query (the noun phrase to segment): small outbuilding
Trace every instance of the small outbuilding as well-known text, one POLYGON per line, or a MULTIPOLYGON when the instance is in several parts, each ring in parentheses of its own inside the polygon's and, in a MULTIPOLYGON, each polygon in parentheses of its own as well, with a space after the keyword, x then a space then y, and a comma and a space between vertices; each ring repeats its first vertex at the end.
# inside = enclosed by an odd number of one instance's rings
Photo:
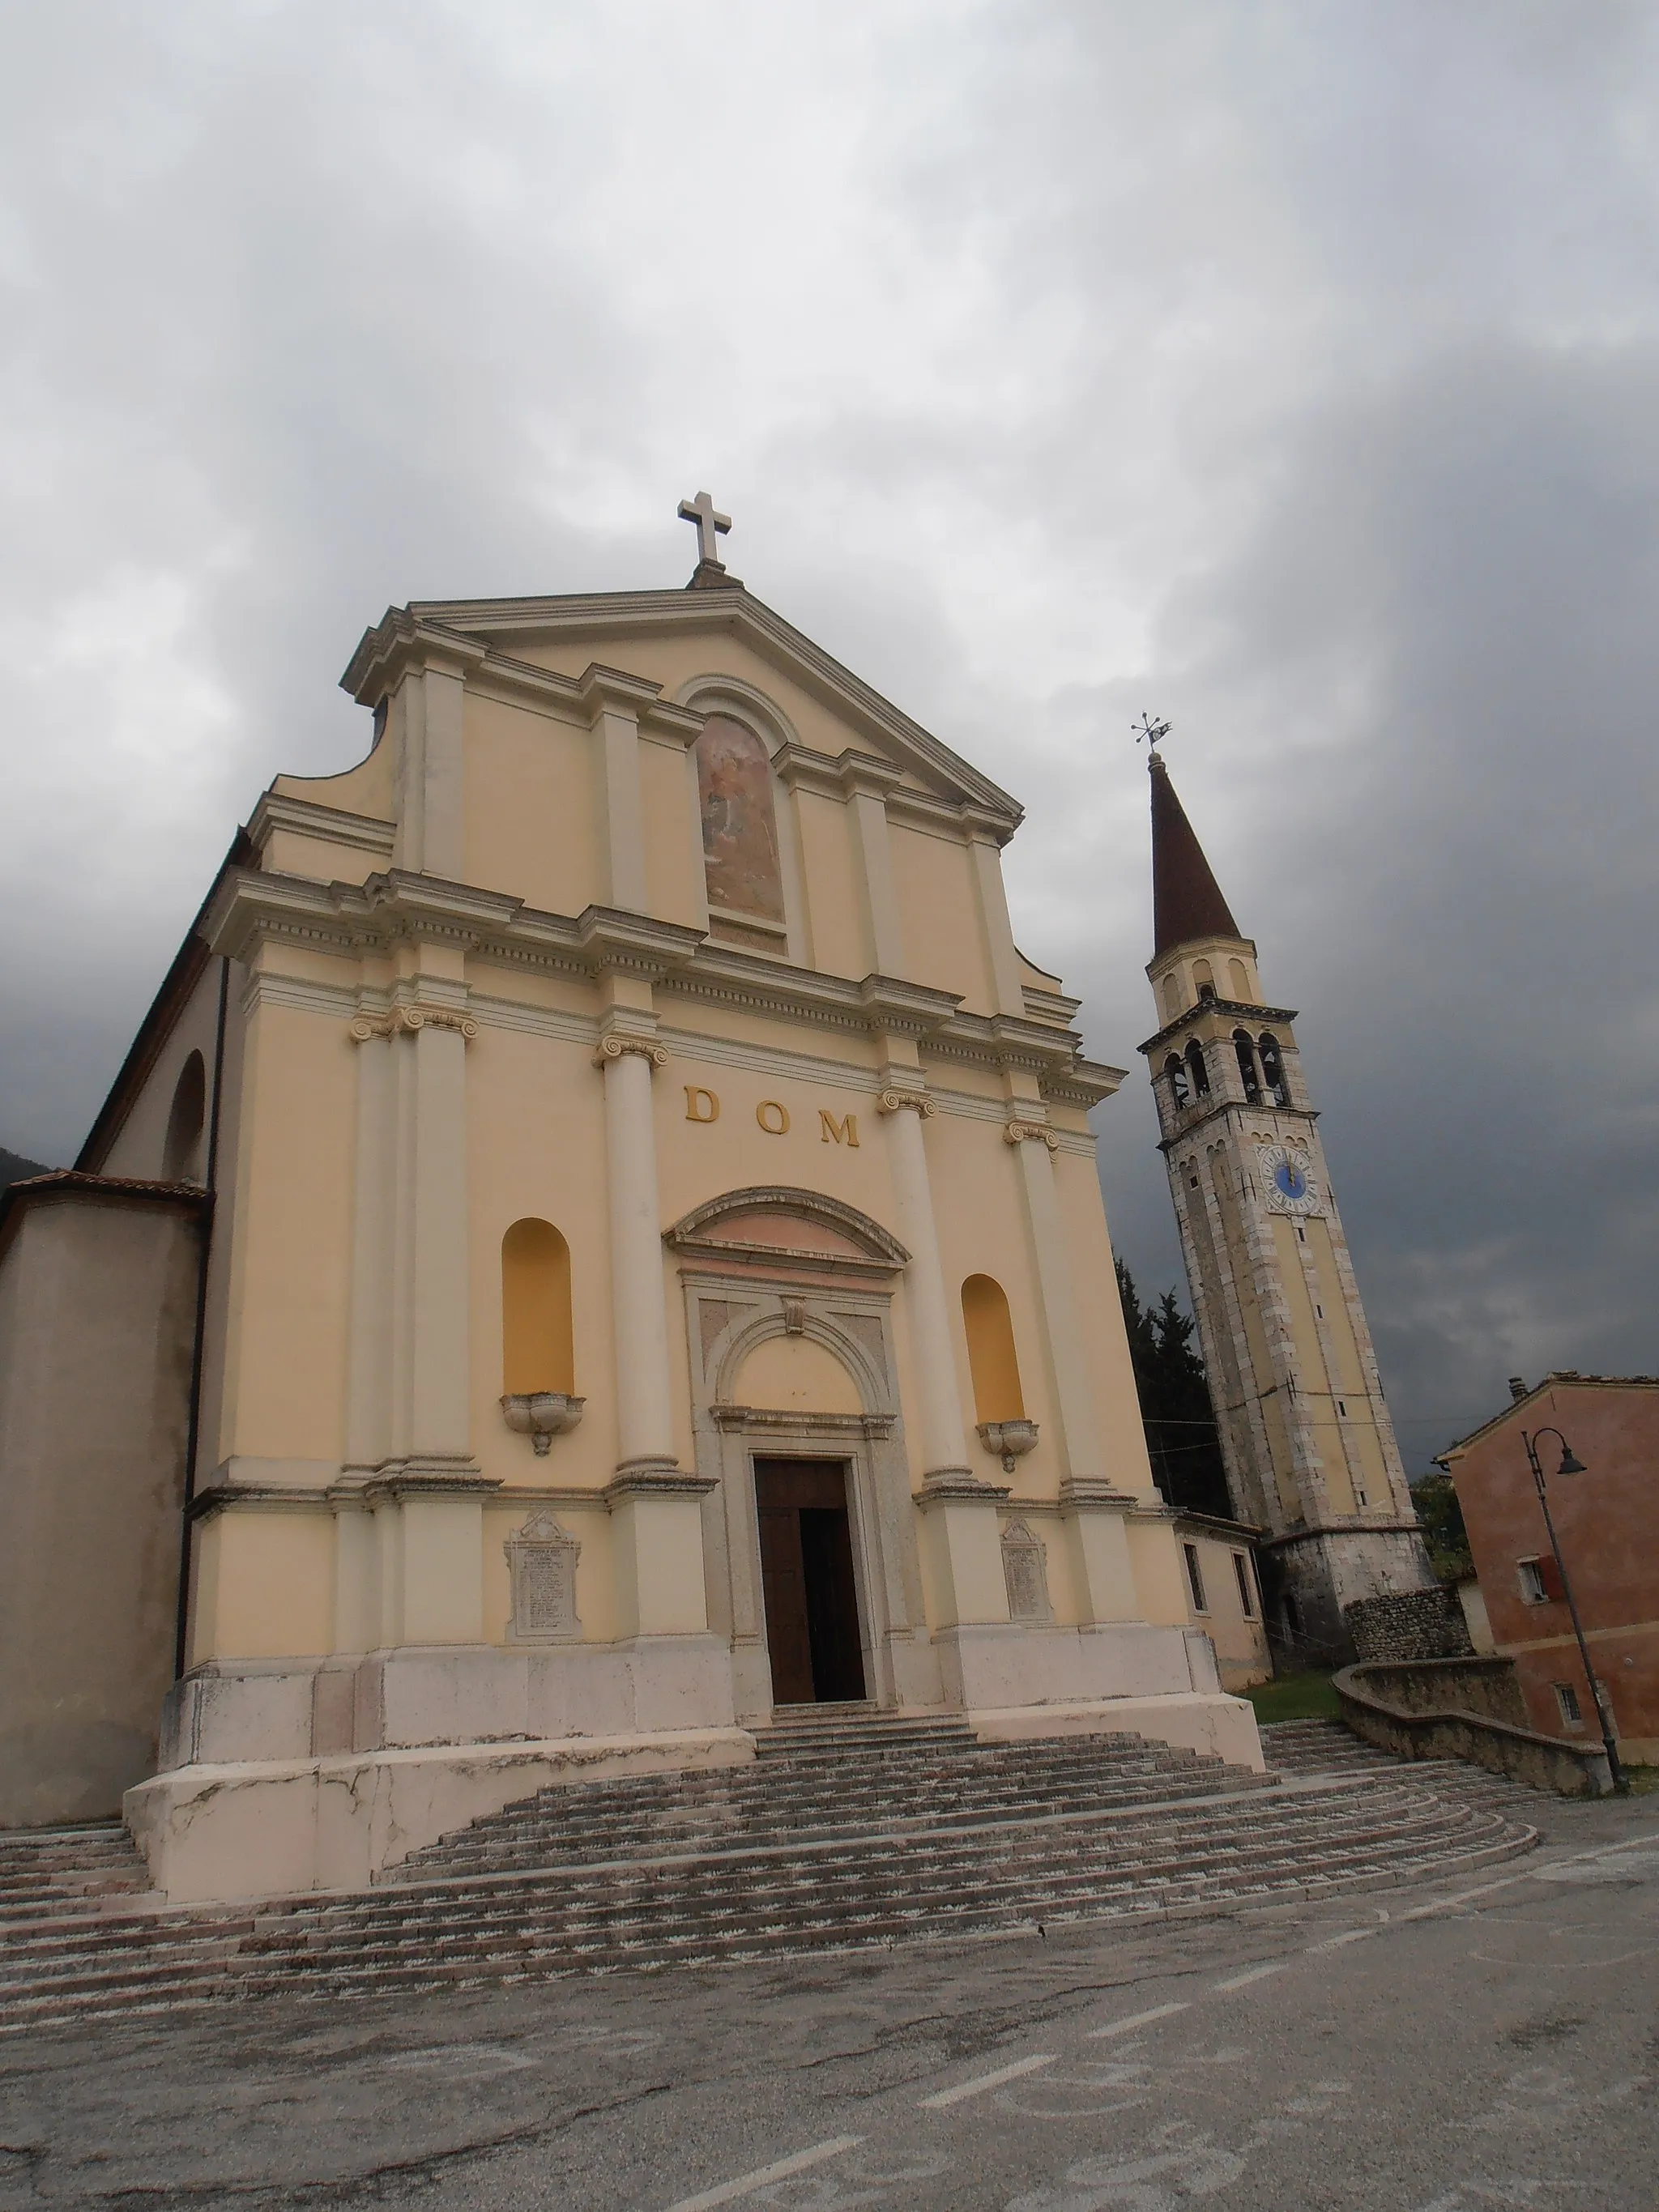
POLYGON ((1568 1604, 1569 1583, 1623 1759, 1637 1763, 1659 1762, 1659 1378, 1592 1376, 1554 1371, 1532 1389, 1516 1377, 1509 1406, 1439 1458, 1453 1479, 1480 1583, 1494 1652, 1511 1660, 1534 1729, 1577 1741, 1599 1734, 1594 1686, 1587 1682, 1568 1604), (1528 1455, 1528 1443, 1538 1457, 1559 1554, 1551 1540, 1528 1455))

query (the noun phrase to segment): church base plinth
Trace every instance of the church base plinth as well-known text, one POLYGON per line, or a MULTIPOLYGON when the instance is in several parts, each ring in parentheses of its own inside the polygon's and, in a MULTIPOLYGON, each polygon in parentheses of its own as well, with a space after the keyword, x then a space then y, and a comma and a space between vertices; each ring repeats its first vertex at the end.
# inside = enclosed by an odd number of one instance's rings
POLYGON ((159 1891, 179 1903, 234 1902, 330 1890, 358 1890, 429 1843, 550 1786, 746 1764, 755 1757, 753 1738, 736 1727, 617 1737, 586 1736, 531 1741, 451 1744, 324 1759, 191 1764, 157 1776, 126 1793, 123 1813, 159 1891))
POLYGON ((969 1717, 977 1736, 983 1741, 1013 1741, 1071 1735, 1134 1734, 1153 1742, 1218 1758, 1230 1765, 1259 1773, 1267 1771, 1253 1708, 1246 1699, 1227 1696, 1188 1692, 974 1711, 969 1717))
POLYGON ((462 1644, 404 1647, 310 1660, 216 1661, 197 1668, 172 1688, 164 1710, 160 1764, 164 1771, 194 1765, 293 1759, 437 1746, 583 1736, 613 1738, 734 1725, 731 1655, 724 1643, 705 1633, 643 1636, 614 1644, 556 1643, 503 1648, 462 1644))

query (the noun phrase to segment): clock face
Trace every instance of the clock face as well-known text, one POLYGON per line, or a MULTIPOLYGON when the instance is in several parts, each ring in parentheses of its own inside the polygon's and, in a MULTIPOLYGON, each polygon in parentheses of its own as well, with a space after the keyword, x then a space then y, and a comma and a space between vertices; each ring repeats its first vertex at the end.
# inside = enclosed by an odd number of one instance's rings
POLYGON ((1316 1212, 1319 1202, 1311 1176, 1310 1155, 1299 1147, 1275 1144, 1261 1148, 1260 1161, 1270 1211, 1301 1215, 1316 1212))

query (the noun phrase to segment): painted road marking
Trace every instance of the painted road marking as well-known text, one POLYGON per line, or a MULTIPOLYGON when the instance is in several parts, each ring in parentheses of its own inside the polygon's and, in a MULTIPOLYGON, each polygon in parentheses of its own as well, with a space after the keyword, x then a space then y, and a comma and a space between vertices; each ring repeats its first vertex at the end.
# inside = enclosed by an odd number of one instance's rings
POLYGON ((1035 2054, 921 2100, 917 2109, 940 2110, 1054 2063, 1057 2054, 1035 2054))
POLYGON ((1090 2033, 1086 2039, 1098 2039, 1115 2037, 1173 2015, 1189 2008, 1188 2001, 1174 2002, 1129 2016, 1090 2033))
POLYGON ((1381 1932, 1378 1925, 1346 1931, 1304 1948, 1307 1954, 1317 1954, 1349 1945, 1374 1936, 1381 1932))
POLYGON ((1286 1960, 1262 1965, 1212 1985, 1212 1993, 1226 1993, 1242 1989, 1286 1970, 1291 1962, 1286 1960))
POLYGON ((846 2152, 866 2140, 862 2136, 844 2136, 829 2140, 695 2197, 678 2201, 668 2212, 713 2212, 713 2209, 733 2202, 775 2182, 781 2181, 846 2152))

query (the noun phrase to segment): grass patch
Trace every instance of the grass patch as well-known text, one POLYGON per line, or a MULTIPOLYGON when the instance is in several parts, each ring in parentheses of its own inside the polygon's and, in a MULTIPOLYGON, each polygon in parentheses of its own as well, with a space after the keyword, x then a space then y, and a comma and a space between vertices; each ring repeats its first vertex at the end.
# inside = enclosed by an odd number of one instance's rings
POLYGON ((1339 1703, 1328 1673, 1300 1673, 1279 1677, 1246 1691, 1260 1723, 1316 1718, 1337 1720, 1340 1717, 1339 1703))
POLYGON ((1625 1765, 1624 1771, 1632 1795, 1659 1795, 1659 1766, 1625 1765))

